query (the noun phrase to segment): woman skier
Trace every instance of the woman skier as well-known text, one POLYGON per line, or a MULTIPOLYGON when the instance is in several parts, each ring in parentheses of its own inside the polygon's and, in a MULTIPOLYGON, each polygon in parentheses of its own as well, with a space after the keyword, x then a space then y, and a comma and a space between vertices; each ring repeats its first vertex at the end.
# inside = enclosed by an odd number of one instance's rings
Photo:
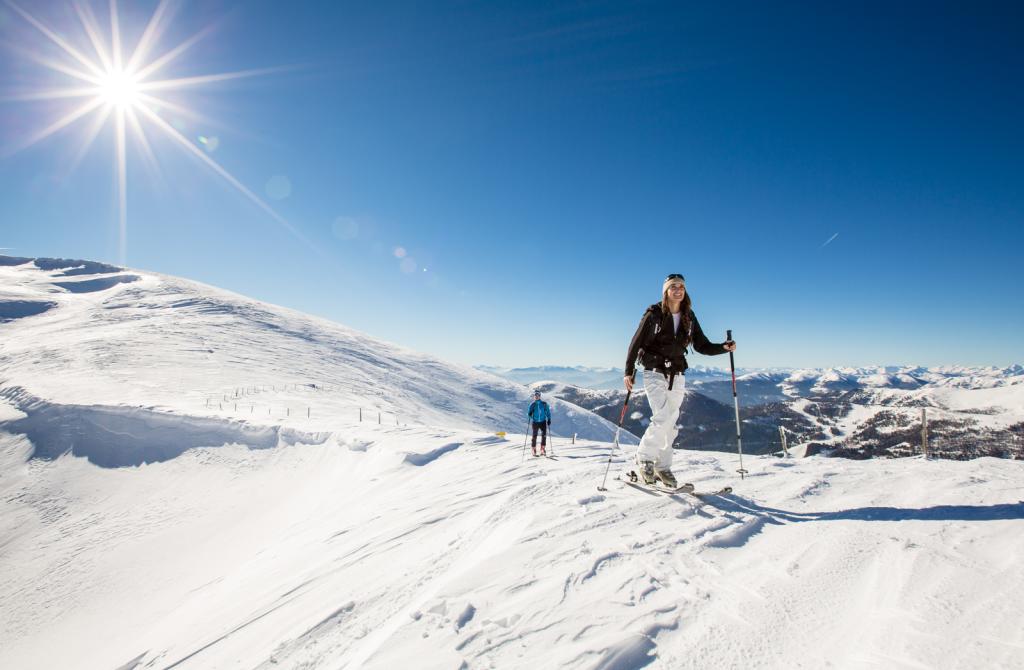
POLYGON ((663 284, 661 303, 652 304, 644 314, 630 344, 626 359, 624 383, 627 390, 631 392, 637 363, 643 366, 643 379, 652 416, 636 452, 636 461, 645 484, 654 485, 659 479, 666 487, 674 489, 679 485, 671 470, 674 441, 678 432, 677 423, 685 393, 686 348, 691 345, 700 353, 706 355, 718 355, 736 350, 735 342, 711 343, 704 334, 691 308, 691 300, 685 289, 685 278, 680 274, 669 274, 663 284))

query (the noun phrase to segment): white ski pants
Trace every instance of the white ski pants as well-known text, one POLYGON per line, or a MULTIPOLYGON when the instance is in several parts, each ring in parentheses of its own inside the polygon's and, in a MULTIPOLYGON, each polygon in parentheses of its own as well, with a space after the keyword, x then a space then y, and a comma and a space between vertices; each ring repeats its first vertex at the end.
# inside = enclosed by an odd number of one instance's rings
POLYGON ((644 369, 643 378, 648 402, 652 411, 651 421, 642 438, 636 453, 636 460, 639 464, 644 461, 654 461, 656 469, 669 469, 672 463, 673 451, 672 445, 677 435, 677 423, 685 393, 685 375, 675 374, 672 391, 668 389, 668 379, 660 372, 644 369))

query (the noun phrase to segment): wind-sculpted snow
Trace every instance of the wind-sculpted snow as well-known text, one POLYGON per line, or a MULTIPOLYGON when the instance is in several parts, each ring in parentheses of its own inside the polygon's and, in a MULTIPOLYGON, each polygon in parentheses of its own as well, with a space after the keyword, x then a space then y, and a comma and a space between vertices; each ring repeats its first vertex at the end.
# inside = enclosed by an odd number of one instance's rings
POLYGON ((455 442, 431 450, 425 453, 409 453, 404 456, 404 461, 416 466, 423 466, 432 462, 443 455, 451 452, 459 448, 463 444, 455 442))
POLYGON ((0 322, 12 320, 41 314, 56 306, 56 303, 49 301, 32 301, 12 300, 10 301, 0 301, 0 322))
POLYGON ((118 275, 113 277, 107 277, 88 280, 84 280, 67 282, 53 282, 54 285, 64 289, 72 293, 88 293, 107 290, 119 284, 138 281, 140 278, 134 275, 118 275))
POLYGON ((112 468, 165 461, 176 457, 190 449, 238 444, 254 449, 268 449, 282 444, 321 443, 327 439, 327 434, 304 433, 291 428, 276 426, 255 426, 213 418, 191 417, 143 408, 69 405, 56 405, 32 398, 18 389, 7 389, 1 394, 25 417, 0 423, 0 430, 25 435, 34 447, 32 458, 52 460, 66 454, 85 458, 95 465, 112 468))
POLYGON ((64 270, 64 272, 58 273, 55 276, 72 276, 82 274, 104 274, 121 272, 123 268, 93 261, 68 259, 48 258, 37 258, 32 261, 37 268, 48 271, 57 270, 64 270))

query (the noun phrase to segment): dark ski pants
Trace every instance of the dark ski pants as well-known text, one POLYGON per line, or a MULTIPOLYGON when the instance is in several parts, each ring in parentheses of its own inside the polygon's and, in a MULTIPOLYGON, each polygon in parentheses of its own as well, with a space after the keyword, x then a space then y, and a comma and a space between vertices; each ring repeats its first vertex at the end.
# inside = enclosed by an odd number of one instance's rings
POLYGON ((531 446, 534 450, 536 447, 538 430, 541 430, 541 448, 545 449, 546 445, 547 429, 546 422, 538 422, 534 421, 532 424, 532 442, 531 446))

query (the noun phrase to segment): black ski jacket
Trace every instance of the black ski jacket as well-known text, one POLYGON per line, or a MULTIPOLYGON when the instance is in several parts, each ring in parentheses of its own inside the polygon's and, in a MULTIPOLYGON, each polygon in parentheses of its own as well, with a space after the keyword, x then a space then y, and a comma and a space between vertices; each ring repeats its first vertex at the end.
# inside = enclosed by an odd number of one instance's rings
POLYGON ((683 374, 688 366, 685 355, 687 347, 692 345, 695 350, 704 355, 716 355, 727 353, 723 344, 709 342, 693 312, 690 312, 690 327, 687 333, 681 326, 679 333, 674 333, 674 325, 671 313, 663 311, 661 303, 655 303, 648 308, 644 314, 629 346, 625 368, 625 376, 633 376, 638 362, 646 369, 655 370, 668 374, 683 374))

